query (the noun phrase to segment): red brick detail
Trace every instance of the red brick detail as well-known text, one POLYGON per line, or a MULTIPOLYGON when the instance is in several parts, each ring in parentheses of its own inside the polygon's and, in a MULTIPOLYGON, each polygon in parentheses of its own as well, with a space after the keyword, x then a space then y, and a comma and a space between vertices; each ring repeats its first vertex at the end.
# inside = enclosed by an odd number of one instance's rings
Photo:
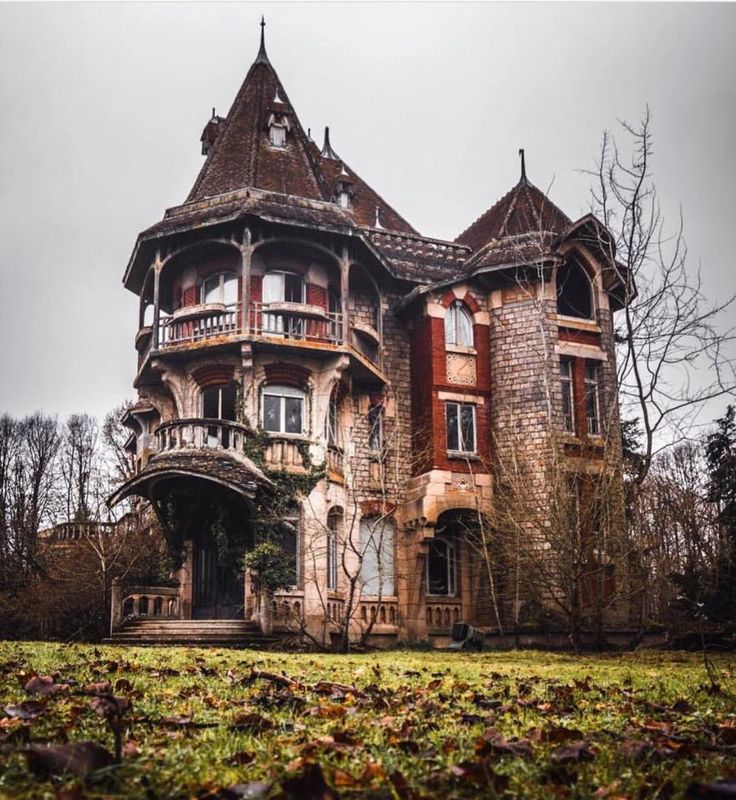
POLYGON ((581 358, 573 358, 573 390, 575 421, 576 435, 579 437, 587 437, 587 424, 585 404, 585 359, 581 358))
POLYGON ((385 516, 394 513, 397 507, 395 504, 386 502, 385 500, 372 499, 370 500, 364 500, 360 502, 361 516, 385 516))
POLYGON ((182 298, 181 307, 187 307, 197 305, 199 300, 199 295, 198 286, 194 285, 189 287, 182 292, 182 298))
POLYGON ((327 310, 327 291, 324 287, 313 284, 306 284, 306 300, 307 304, 316 306, 327 310))
POLYGON ((558 333, 559 341, 563 341, 586 345, 601 347, 601 337, 600 333, 589 331, 584 331, 560 327, 558 333))
POLYGON ((193 377, 195 381, 201 389, 229 383, 233 380, 233 375, 234 371, 232 366, 212 365, 208 365, 199 368, 193 372, 193 377))
POLYGON ((257 302, 262 302, 262 291, 263 277, 259 275, 251 275, 251 297, 252 301, 257 302))
POLYGON ((265 365, 266 380, 268 384, 274 384, 290 386, 302 389, 306 388, 311 372, 300 365, 292 363, 272 363, 265 365))
POLYGON ((474 334, 474 344, 476 351, 476 389, 480 392, 491 392, 491 375, 490 364, 491 360, 490 349, 490 325, 484 325, 474 324, 473 328, 474 334))
POLYGON ((468 292, 467 291, 462 300, 474 315, 480 311, 481 311, 481 307, 473 295, 468 292))
POLYGON ((452 290, 448 290, 442 297, 440 302, 445 308, 449 308, 450 305, 457 299, 455 294, 452 290))

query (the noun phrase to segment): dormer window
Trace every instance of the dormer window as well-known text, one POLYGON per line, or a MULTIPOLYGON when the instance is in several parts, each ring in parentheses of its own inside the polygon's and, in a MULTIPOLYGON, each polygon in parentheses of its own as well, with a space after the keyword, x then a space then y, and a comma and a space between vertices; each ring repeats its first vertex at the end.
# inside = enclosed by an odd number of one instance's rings
POLYGON ((270 115, 267 125, 269 140, 271 146, 279 148, 286 148, 287 135, 290 130, 290 126, 287 114, 279 113, 273 111, 270 115))
POLYGON ((286 144, 286 129, 283 125, 272 124, 269 129, 269 137, 271 145, 275 147, 284 148, 286 144))
POLYGON ((350 208, 352 199, 355 193, 353 187, 353 183, 349 178, 343 166, 340 176, 336 184, 336 199, 339 206, 344 209, 350 208))

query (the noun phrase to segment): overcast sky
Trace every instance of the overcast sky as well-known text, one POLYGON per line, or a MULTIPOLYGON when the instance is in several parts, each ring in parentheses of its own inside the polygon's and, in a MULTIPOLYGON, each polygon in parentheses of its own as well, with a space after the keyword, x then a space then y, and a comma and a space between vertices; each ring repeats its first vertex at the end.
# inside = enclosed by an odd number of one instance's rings
POLYGON ((593 166, 603 129, 616 130, 618 119, 638 120, 648 102, 654 118, 656 182, 666 211, 674 218, 681 202, 693 267, 701 262, 706 290, 715 298, 736 290, 732 240, 736 211, 736 45, 736 4, 441 4, 0 3, 0 310, 4 343, 0 351, 0 410, 20 415, 39 409, 64 416, 77 409, 100 415, 133 394, 137 300, 120 282, 138 232, 161 218, 165 208, 184 201, 201 163, 199 136, 213 106, 224 116, 257 52, 260 14, 266 14, 267 51, 302 122, 318 140, 327 123, 335 150, 424 235, 452 239, 518 181, 518 147, 526 147, 529 177, 574 219, 588 209, 588 179, 581 171, 593 166))

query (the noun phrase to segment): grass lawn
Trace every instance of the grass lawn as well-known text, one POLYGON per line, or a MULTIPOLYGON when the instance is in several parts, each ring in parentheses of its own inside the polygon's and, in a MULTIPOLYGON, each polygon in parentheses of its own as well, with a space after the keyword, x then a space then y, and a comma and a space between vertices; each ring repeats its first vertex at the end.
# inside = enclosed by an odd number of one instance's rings
MULTIPOLYGON (((698 656, 654 653, 579 657, 538 652, 463 654, 409 651, 361 655, 264 654, 241 650, 119 647, 0 642, 0 797, 47 798, 290 798, 328 800, 338 796, 420 800, 427 797, 620 798, 681 798, 691 781, 707 783, 736 774, 736 705, 728 695, 709 693, 710 684, 698 656), (92 741, 115 753, 114 726, 120 727, 121 763, 108 765, 109 756, 98 750, 43 750, 37 746, 92 741), (58 775, 62 762, 78 773, 58 775), (110 700, 109 693, 130 702, 110 700)), ((730 682, 726 660, 717 665, 725 685, 730 682)), ((736 797, 702 789, 701 797, 736 797)))

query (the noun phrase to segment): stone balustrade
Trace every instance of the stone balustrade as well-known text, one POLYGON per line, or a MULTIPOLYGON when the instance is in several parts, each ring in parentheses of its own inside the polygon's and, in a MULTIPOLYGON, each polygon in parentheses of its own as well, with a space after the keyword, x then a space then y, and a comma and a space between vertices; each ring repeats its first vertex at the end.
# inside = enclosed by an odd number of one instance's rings
POLYGON ((179 619, 181 615, 180 588, 176 587, 132 586, 123 588, 118 578, 113 580, 111 595, 111 633, 118 629, 126 619, 134 617, 142 617, 168 619, 179 619))
POLYGON ((426 609, 426 622, 428 631, 448 633, 452 625, 456 622, 460 621, 462 613, 462 606, 460 598, 448 598, 445 600, 427 600, 425 605, 426 609))
POLYGON ((398 626, 399 622, 398 599, 385 599, 378 601, 364 600, 360 602, 358 618, 363 625, 366 625, 373 621, 375 626, 398 626))

